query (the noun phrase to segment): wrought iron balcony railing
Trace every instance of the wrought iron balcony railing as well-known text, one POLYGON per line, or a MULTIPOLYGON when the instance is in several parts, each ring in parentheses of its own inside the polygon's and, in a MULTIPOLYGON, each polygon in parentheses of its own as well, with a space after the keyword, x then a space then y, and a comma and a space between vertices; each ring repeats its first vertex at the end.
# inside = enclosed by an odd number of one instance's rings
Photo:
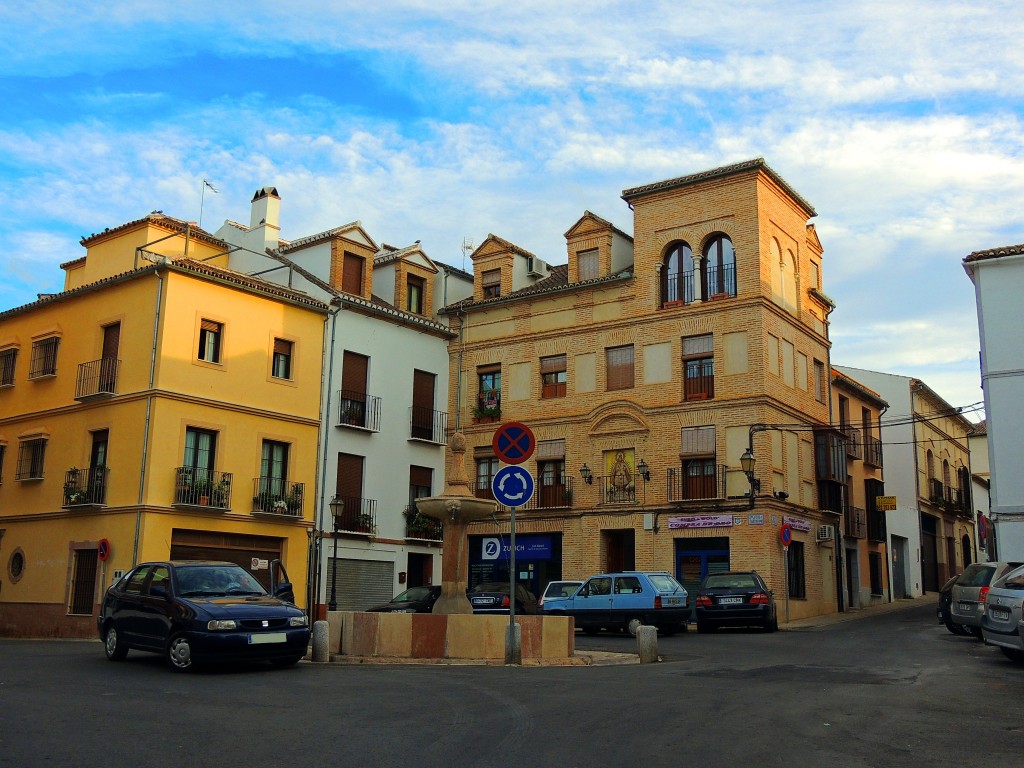
POLYGON ((98 360, 80 364, 78 368, 75 399, 81 400, 96 397, 113 396, 117 390, 117 381, 120 361, 114 358, 103 358, 98 360))
POLYGON ((846 452, 848 457, 857 459, 861 459, 863 455, 863 447, 861 441, 861 431, 847 424, 839 427, 846 439, 846 452))
POLYGON ((928 498, 932 503, 940 505, 945 501, 945 490, 941 481, 935 477, 928 480, 928 498))
POLYGON ((423 514, 419 512, 415 505, 411 505, 405 509, 404 515, 406 519, 406 538, 422 539, 432 541, 441 541, 443 537, 443 525, 440 521, 423 514))
POLYGON ((667 477, 668 501, 674 502, 704 499, 712 499, 725 498, 727 465, 698 464, 683 468, 668 468, 667 477))
POLYGON ((178 467, 175 471, 175 486, 174 505, 200 506, 218 509, 230 509, 231 501, 232 474, 198 467, 178 467))
POLYGON ((880 439, 867 434, 864 434, 864 453, 863 460, 867 463, 879 468, 883 467, 882 444, 880 439))
MULTIPOLYGON (((516 509, 526 511, 548 509, 563 509, 572 508, 574 499, 573 478, 565 476, 559 480, 542 477, 538 479, 533 496, 526 504, 516 509)), ((475 496, 485 498, 493 498, 489 484, 486 490, 487 495, 481 495, 479 487, 475 496)), ((498 508, 505 511, 509 508, 499 504, 498 508)))
POLYGON ((601 497, 598 504, 637 504, 637 482, 645 482, 637 476, 631 481, 625 483, 624 478, 613 476, 600 476, 595 478, 595 483, 601 490, 601 497))
POLYGON ((866 538, 868 528, 866 511, 862 508, 851 506, 844 511, 844 533, 847 537, 854 538, 866 538))
POLYGON ((381 412, 381 398, 361 392, 350 390, 340 390, 339 395, 339 418, 338 425, 354 427, 376 432, 380 430, 381 412))
POLYGON ((410 438, 427 441, 443 445, 446 441, 447 418, 448 413, 423 407, 413 406, 410 409, 410 438))
POLYGON ((253 479, 254 494, 253 499, 253 511, 262 513, 296 517, 302 517, 302 511, 304 491, 304 483, 290 481, 275 477, 262 476, 253 479))
POLYGON ((335 532, 358 533, 373 535, 377 532, 376 513, 377 500, 358 497, 341 496, 335 497, 343 501, 343 508, 333 521, 335 532))
POLYGON ((85 469, 72 468, 66 472, 63 490, 64 496, 63 504, 65 507, 86 505, 103 505, 105 502, 108 468, 104 466, 98 466, 85 469))

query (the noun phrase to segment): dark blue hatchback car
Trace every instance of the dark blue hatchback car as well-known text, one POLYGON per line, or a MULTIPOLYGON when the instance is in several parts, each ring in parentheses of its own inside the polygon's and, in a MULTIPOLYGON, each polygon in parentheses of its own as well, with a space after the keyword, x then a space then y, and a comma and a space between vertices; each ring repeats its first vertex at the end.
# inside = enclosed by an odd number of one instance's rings
POLYGON ((108 589, 97 622, 107 658, 112 661, 123 660, 130 649, 161 653, 172 670, 188 671, 198 664, 216 661, 269 661, 278 666, 294 665, 306 654, 310 635, 308 618, 295 604, 292 587, 278 560, 271 565, 273 595, 269 593, 250 573, 235 563, 200 561, 170 561, 139 564, 108 589))

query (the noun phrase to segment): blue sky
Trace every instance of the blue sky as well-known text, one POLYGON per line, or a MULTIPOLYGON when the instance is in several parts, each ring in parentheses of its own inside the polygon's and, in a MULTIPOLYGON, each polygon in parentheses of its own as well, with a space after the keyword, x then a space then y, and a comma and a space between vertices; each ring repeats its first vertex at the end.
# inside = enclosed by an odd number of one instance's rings
POLYGON ((220 191, 205 195, 202 224, 214 232, 226 218, 248 222, 248 202, 256 188, 274 184, 282 195, 282 236, 295 238, 358 219, 377 240, 401 246, 420 239, 430 256, 459 266, 463 240, 480 243, 491 231, 554 263, 565 263, 564 233, 587 208, 632 232, 631 213, 618 195, 627 188, 762 155, 820 214, 814 220, 825 249, 824 288, 838 303, 832 322, 833 362, 920 377, 956 406, 980 401, 977 323, 973 289, 959 262, 973 250, 1024 242, 1024 13, 1017 2, 870 1, 866 2, 481 2, 177 2, 171 7, 129 0, 107 4, 10 0, 1 7, 0 180, 5 193, 0 211, 0 311, 61 288, 59 263, 82 255, 79 238, 157 210, 198 221, 203 178, 220 191))

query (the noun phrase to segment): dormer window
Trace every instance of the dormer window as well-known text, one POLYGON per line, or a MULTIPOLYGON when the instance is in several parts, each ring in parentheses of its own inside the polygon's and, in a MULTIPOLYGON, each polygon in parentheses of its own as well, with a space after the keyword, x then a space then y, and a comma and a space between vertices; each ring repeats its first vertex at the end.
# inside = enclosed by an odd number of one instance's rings
POLYGON ((361 296, 363 291, 363 281, 365 260, 361 257, 345 251, 343 262, 342 291, 359 296, 361 296))
POLYGON ((425 282, 422 278, 414 276, 408 276, 407 281, 406 310, 415 314, 423 314, 423 304, 424 288, 425 282))
POLYGON ((580 251, 577 256, 578 281, 582 281, 596 279, 599 275, 599 255, 597 249, 590 249, 592 250, 580 251))
POLYGON ((483 291, 483 299, 498 298, 501 294, 501 274, 500 269, 484 271, 481 276, 481 283, 483 291))

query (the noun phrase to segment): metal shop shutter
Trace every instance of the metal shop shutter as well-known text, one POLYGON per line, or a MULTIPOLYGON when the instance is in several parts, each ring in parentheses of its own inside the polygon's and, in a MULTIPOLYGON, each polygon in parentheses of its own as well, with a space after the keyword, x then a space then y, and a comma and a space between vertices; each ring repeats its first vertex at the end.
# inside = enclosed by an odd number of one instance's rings
POLYGON ((359 611, 388 602, 393 598, 394 570, 394 563, 389 561, 376 561, 339 558, 335 570, 333 558, 329 558, 327 566, 327 599, 330 595, 332 574, 336 580, 334 584, 339 610, 359 611))

